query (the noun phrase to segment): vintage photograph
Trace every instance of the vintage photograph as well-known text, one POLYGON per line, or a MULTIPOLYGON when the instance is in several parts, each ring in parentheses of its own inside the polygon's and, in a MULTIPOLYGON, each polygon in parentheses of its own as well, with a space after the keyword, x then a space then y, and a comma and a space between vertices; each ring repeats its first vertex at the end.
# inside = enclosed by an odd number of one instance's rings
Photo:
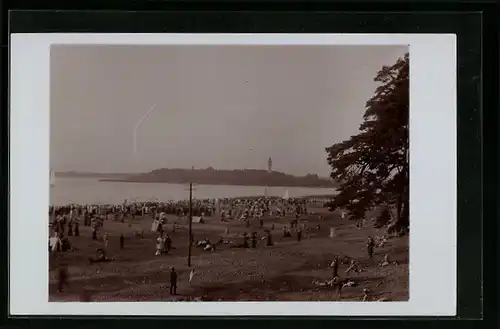
POLYGON ((409 301, 409 63, 411 55, 407 45, 53 45, 50 49, 50 185, 50 203, 47 207, 49 270, 49 302, 148 301, 337 301, 376 302, 409 301))

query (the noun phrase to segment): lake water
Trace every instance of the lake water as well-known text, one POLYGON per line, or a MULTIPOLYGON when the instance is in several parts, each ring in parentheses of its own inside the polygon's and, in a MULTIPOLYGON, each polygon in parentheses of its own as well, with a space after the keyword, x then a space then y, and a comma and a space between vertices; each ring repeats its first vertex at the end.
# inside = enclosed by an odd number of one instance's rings
MULTIPOLYGON (((117 204, 121 203, 126 199, 130 201, 150 201, 157 200, 161 201, 174 200, 181 200, 189 198, 189 184, 151 183, 103 182, 96 178, 77 178, 57 177, 51 190, 50 200, 52 205, 60 205, 72 203, 85 204, 117 204)), ((193 198, 217 198, 251 196, 264 196, 266 188, 261 186, 206 185, 194 185, 193 198)), ((283 196, 287 189, 289 197, 298 197, 312 195, 318 195, 333 194, 334 188, 279 187, 267 187, 267 194, 270 196, 283 196)))

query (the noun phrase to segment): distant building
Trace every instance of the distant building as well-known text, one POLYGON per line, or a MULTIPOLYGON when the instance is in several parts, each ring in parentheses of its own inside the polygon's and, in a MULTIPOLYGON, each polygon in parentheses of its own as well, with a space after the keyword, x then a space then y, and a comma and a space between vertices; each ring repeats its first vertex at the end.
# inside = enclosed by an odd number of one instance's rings
POLYGON ((268 172, 272 172, 272 161, 271 157, 269 157, 268 162, 268 172))

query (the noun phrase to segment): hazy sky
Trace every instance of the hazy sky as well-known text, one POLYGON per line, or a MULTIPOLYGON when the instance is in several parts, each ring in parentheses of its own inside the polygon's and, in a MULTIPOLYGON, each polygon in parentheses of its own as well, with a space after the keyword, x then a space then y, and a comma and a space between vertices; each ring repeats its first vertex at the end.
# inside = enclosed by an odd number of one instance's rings
POLYGON ((361 123, 365 102, 372 96, 377 84, 372 80, 382 65, 391 65, 409 49, 403 46, 154 46, 74 46, 58 45, 51 48, 51 167, 57 171, 73 170, 103 172, 143 172, 158 168, 189 168, 193 165, 197 168, 213 167, 220 169, 249 168, 267 169, 268 156, 272 157, 274 170, 295 174, 316 173, 326 177, 329 172, 324 148, 356 134, 361 123), (154 103, 156 107, 137 129, 137 152, 134 153, 133 133, 135 124, 154 103))

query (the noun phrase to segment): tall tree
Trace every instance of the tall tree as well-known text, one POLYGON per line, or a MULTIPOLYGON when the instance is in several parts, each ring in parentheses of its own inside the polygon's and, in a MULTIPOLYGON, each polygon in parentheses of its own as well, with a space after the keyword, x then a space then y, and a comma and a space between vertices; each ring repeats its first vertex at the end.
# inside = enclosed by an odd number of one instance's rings
POLYGON ((364 121, 360 126, 358 134, 345 141, 326 148, 328 162, 332 169, 331 177, 340 183, 339 193, 330 205, 330 209, 343 208, 347 210, 352 219, 362 219, 367 211, 376 207, 380 207, 396 210, 396 222, 398 229, 406 229, 409 224, 409 86, 409 53, 399 59, 393 66, 383 66, 374 79, 380 86, 376 89, 373 97, 366 102, 366 111, 364 115, 364 121))

